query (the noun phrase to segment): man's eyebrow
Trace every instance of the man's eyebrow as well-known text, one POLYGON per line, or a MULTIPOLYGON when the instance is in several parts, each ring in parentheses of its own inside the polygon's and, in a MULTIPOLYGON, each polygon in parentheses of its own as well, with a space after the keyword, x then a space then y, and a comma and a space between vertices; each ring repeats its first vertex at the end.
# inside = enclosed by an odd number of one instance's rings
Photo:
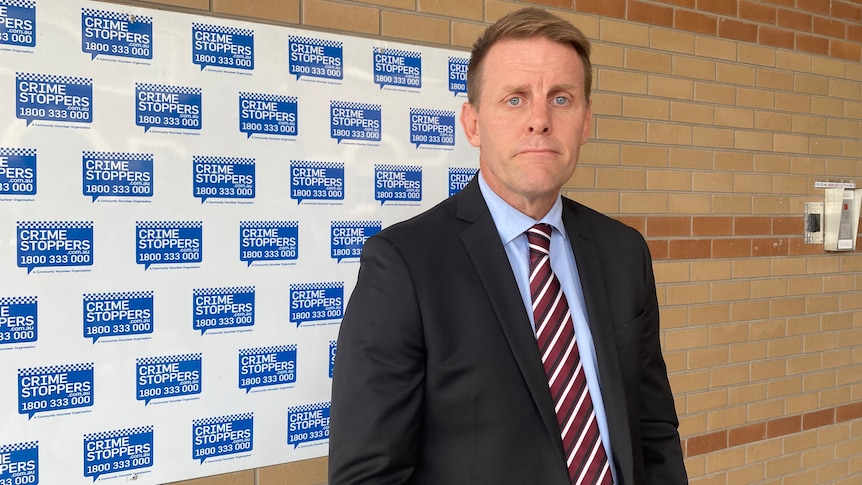
MULTIPOLYGON (((577 83, 563 83, 561 84, 553 85, 549 91, 550 92, 581 90, 583 88, 577 83)), ((529 89, 527 84, 519 84, 515 85, 505 85, 502 87, 502 91, 507 93, 514 92, 521 92, 528 91, 529 89)))

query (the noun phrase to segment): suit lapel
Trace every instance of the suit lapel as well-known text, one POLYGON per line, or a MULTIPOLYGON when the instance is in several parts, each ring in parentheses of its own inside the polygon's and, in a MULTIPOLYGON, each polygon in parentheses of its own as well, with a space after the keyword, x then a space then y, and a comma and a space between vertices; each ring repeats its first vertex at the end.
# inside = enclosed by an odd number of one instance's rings
POLYGON ((630 483, 633 478, 631 467, 633 460, 630 434, 623 381, 619 362, 610 311, 607 305, 605 273, 602 267, 596 242, 586 225, 580 222, 579 209, 564 198, 563 220, 573 251, 583 292, 587 316, 595 348, 602 393, 616 465, 623 474, 626 483, 630 483))
POLYGON ((461 238, 480 278, 526 384, 536 403, 538 411, 550 435, 559 443, 562 454, 562 443, 552 400, 548 391, 547 377, 542 366, 535 338, 506 254, 495 225, 482 195, 475 177, 459 194, 458 207, 458 218, 473 223, 461 233, 461 238))

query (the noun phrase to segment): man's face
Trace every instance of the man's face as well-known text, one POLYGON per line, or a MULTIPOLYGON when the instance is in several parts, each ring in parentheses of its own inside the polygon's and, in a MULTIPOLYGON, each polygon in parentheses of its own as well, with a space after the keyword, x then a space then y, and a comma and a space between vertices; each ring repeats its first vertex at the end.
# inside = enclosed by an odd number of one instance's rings
POLYGON ((541 38, 528 39, 507 39, 494 44, 486 55, 482 69, 480 91, 476 106, 466 102, 462 108, 461 122, 469 142, 480 149, 480 172, 491 189, 518 210, 537 219, 542 218, 555 200, 560 188, 572 175, 577 165, 580 148, 588 139, 591 120, 591 109, 585 97, 583 64, 573 47, 541 38))

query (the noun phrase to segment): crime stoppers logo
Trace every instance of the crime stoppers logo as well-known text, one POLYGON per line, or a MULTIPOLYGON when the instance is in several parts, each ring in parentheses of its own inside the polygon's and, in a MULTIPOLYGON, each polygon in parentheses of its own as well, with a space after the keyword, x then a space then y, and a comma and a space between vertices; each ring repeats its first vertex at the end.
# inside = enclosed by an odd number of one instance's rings
POLYGON ((323 283, 314 283, 294 284, 290 285, 289 293, 290 307, 290 321, 295 323, 298 328, 303 322, 318 321, 328 321, 339 320, 343 317, 344 287, 344 282, 327 282, 323 283))
POLYGON ((62 267, 89 266, 93 264, 93 224, 90 220, 86 222, 46 221, 18 221, 17 226, 17 266, 27 269, 28 274, 38 267, 62 267))
POLYGON ((192 55, 193 63, 200 66, 201 71, 210 66, 246 70, 254 70, 254 34, 253 30, 222 26, 197 23, 192 23, 192 55))
POLYGON ((304 443, 326 440, 329 438, 330 402, 325 402, 292 407, 288 408, 288 416, 287 443, 297 448, 304 443))
POLYGON ((152 399, 175 398, 201 393, 202 366, 202 353, 138 358, 136 364, 136 400, 142 400, 147 406, 152 399))
POLYGON ((289 60, 289 73, 295 75, 297 80, 304 76, 306 77, 343 80, 343 42, 290 35, 288 40, 289 60))
POLYGON ((153 334, 153 317, 154 295, 153 291, 135 292, 99 293, 83 295, 83 338, 91 338, 94 344, 99 338, 120 337, 138 335, 153 334))
POLYGON ((421 145, 454 146, 455 142, 455 111, 410 108, 410 143, 415 144, 417 149, 421 145))
POLYGON ((143 264, 146 270, 153 264, 198 263, 202 262, 202 221, 137 221, 136 226, 136 263, 143 264))
POLYGON ((448 57, 448 89, 456 96, 460 94, 467 95, 467 75, 469 60, 468 58, 452 57, 448 57))
POLYGON ((25 120, 28 126, 34 121, 70 122, 79 123, 91 123, 93 98, 92 79, 65 76, 24 73, 18 72, 16 76, 16 117, 25 120))
POLYGON ((344 140, 353 140, 379 143, 381 139, 381 120, 382 114, 381 105, 338 101, 330 101, 330 136, 340 143, 344 140))
POLYGON ((37 190, 36 177, 36 166, 37 154, 36 149, 16 148, 6 148, 0 147, 0 196, 35 195, 37 190))
POLYGON ((84 196, 91 197, 94 203, 99 196, 120 197, 153 197, 153 154, 145 154, 104 152, 94 152, 84 151, 82 155, 82 191, 84 196))
POLYGON ((254 135, 296 136, 298 132, 298 101, 296 97, 277 95, 239 92, 239 130, 250 138, 254 135))
POLYGON ((240 199, 253 199, 255 195, 255 159, 248 158, 193 156, 193 196, 201 198, 201 204, 209 198, 240 199))
POLYGON ((27 296, 25 297, 0 297, 0 345, 25 343, 38 341, 38 300, 36 296, 27 296))
POLYGON ((36 42, 36 2, 32 0, 0 0, 0 45, 5 45, 23 47, 34 47, 36 42))
POLYGON ((91 60, 100 55, 106 55, 137 59, 152 59, 152 48, 153 30, 152 17, 133 15, 126 13, 106 11, 86 8, 82 8, 81 36, 82 40, 82 51, 91 55, 91 60))
POLYGON ((239 230, 240 236, 239 244, 240 254, 240 260, 246 262, 249 267, 256 261, 271 262, 279 262, 294 261, 298 259, 299 226, 297 221, 241 221, 239 230))
POLYGON ((213 463, 222 460, 213 458, 228 455, 251 452, 253 448, 253 412, 233 415, 197 419, 192 421, 192 458, 203 464, 206 459, 213 463))
POLYGON ((339 201, 344 200, 344 188, 345 178, 343 162, 322 162, 291 160, 290 165, 290 184, 291 198, 297 200, 298 205, 305 200, 326 201, 339 201))
POLYGON ((208 331, 212 333, 223 333, 227 330, 243 327, 250 327, 254 325, 255 305, 255 289, 252 285, 247 287, 210 288, 193 289, 193 329, 201 332, 201 336, 208 331))
POLYGON ((202 130, 202 92, 201 88, 136 83, 135 98, 135 123, 147 132, 152 128, 167 128, 193 130, 202 130))
POLYGON ((331 221, 331 258, 336 259, 339 263, 346 258, 359 258, 361 255, 362 247, 365 241, 382 229, 382 221, 331 221))
POLYGON ((448 192, 450 197, 463 189, 476 174, 478 169, 474 168, 460 167, 450 167, 448 171, 448 192))
POLYGON ((373 53, 373 63, 374 83, 380 85, 380 89, 389 86, 415 88, 422 88, 422 71, 421 52, 414 52, 385 48, 375 47, 373 53))
POLYGON ((39 484, 39 456, 38 441, 29 442, 9 444, 0 444, 0 483, 5 484, 39 484))
POLYGON ((296 383, 297 348, 295 344, 267 347, 243 349, 239 349, 238 370, 238 385, 240 389, 245 389, 248 394, 254 387, 282 386, 296 383))
POLYGON ((93 406, 94 398, 94 363, 80 363, 42 367, 18 369, 18 414, 26 414, 31 418, 38 412, 48 412, 93 406))
POLYGON ((387 202, 406 202, 417 203, 422 200, 422 166, 385 165, 374 165, 374 182, 375 200, 380 201, 381 206, 387 202))
POLYGON ((152 467, 154 451, 153 426, 140 427, 93 433, 83 435, 83 468, 85 477, 92 477, 94 482, 104 475, 126 472, 132 470, 152 467))

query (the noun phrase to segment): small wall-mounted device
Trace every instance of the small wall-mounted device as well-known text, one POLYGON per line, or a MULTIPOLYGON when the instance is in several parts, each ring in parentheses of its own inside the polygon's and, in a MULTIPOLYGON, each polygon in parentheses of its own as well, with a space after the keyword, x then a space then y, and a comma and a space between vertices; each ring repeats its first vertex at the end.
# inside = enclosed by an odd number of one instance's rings
POLYGON ((804 229, 804 244, 823 244, 824 240, 823 222, 824 202, 805 202, 804 229))
POLYGON ((862 189, 842 188, 826 188, 822 222, 824 251, 851 251, 855 250, 858 229, 860 210, 860 203, 862 203, 862 189))

